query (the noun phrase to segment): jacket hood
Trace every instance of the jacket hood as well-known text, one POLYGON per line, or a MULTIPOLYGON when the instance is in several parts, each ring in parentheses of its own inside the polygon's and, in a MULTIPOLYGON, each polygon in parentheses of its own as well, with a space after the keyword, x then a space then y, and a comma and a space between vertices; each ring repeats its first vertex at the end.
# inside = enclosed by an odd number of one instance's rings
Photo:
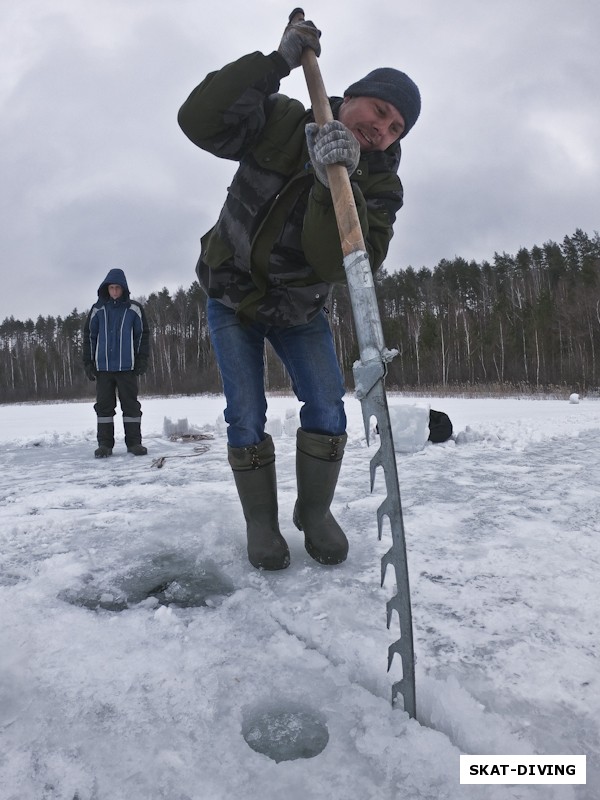
POLYGON ((108 286, 111 284, 119 284, 123 289, 123 294, 121 299, 129 301, 130 295, 124 271, 115 267, 109 271, 106 277, 100 285, 98 289, 98 297, 103 300, 108 300, 109 298, 108 286))

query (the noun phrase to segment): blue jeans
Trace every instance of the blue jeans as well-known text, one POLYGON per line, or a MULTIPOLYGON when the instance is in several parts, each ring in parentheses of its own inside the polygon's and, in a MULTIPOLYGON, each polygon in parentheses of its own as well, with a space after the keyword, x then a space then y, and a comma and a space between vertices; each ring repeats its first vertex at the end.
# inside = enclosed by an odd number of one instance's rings
POLYGON ((303 405, 300 411, 301 428, 309 432, 337 436, 345 433, 346 421, 343 400, 345 389, 334 347, 332 335, 325 313, 321 312, 308 324, 285 328, 256 323, 242 323, 233 310, 212 298, 207 303, 208 325, 212 344, 221 374, 226 401, 225 417, 229 446, 244 447, 257 444, 265 438, 265 430, 267 403, 264 387, 264 339, 268 340, 283 363, 291 379, 295 395, 303 405))

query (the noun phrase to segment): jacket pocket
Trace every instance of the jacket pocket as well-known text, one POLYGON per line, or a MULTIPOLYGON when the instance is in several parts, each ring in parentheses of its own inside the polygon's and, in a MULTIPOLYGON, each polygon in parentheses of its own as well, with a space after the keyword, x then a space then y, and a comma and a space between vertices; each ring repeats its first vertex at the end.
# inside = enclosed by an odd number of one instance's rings
POLYGON ((232 259, 233 253, 231 249, 218 235, 214 227, 201 238, 201 260, 213 270, 232 259))

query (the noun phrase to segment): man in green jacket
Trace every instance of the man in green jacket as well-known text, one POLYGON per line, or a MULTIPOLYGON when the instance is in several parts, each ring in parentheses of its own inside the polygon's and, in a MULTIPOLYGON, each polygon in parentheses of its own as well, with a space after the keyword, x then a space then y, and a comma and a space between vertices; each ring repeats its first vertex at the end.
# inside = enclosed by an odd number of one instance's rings
POLYGON ((333 283, 345 283, 342 251, 325 165, 340 162, 347 167, 372 270, 378 269, 386 255, 396 215, 404 199, 398 172, 401 140, 415 123, 420 112, 420 91, 408 76, 393 68, 376 69, 347 88, 343 98, 330 98, 334 121, 320 128, 300 102, 277 93, 281 79, 299 66, 302 50, 308 46, 320 55, 319 32, 311 21, 287 25, 278 50, 268 55, 254 52, 208 75, 183 104, 177 119, 191 142, 216 156, 240 162, 216 225, 204 235, 196 271, 206 293, 209 330, 225 389, 229 460, 246 520, 249 561, 257 568, 276 570, 289 566, 289 548, 279 529, 274 444, 265 430, 267 404, 264 388, 264 343, 267 338, 286 367, 301 408, 296 450, 297 496, 293 523, 304 532, 306 551, 321 564, 339 564, 346 559, 349 541, 330 511, 347 437, 343 381, 324 308, 333 283))

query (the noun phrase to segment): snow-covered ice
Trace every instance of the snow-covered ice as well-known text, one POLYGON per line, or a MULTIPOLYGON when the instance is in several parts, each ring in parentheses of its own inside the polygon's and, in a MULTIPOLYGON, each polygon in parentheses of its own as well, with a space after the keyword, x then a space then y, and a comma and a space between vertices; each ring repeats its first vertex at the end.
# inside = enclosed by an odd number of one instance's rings
POLYGON ((455 428, 453 441, 397 454, 407 540, 416 653, 417 721, 389 704, 396 666, 387 674, 387 647, 399 634, 385 627, 385 604, 395 587, 379 585, 380 559, 390 546, 388 530, 377 540, 376 510, 383 498, 383 476, 369 494, 369 462, 378 444, 366 445, 359 402, 348 397, 349 441, 333 510, 351 540, 349 560, 336 568, 313 563, 291 521, 295 492, 294 450, 297 403, 292 397, 270 397, 269 426, 276 441, 281 525, 291 549, 292 567, 280 573, 257 573, 246 560, 243 518, 227 462, 222 397, 142 398, 146 458, 126 455, 117 417, 118 442, 112 459, 95 460, 94 412, 91 403, 0 405, 0 800, 384 800, 457 799, 590 800, 600 797, 600 674, 598 658, 600 491, 600 402, 588 400, 389 398, 391 408, 419 402, 449 414, 455 428), (587 754, 587 786, 459 785, 459 754, 587 754), (165 420, 213 438, 169 439, 165 420))

